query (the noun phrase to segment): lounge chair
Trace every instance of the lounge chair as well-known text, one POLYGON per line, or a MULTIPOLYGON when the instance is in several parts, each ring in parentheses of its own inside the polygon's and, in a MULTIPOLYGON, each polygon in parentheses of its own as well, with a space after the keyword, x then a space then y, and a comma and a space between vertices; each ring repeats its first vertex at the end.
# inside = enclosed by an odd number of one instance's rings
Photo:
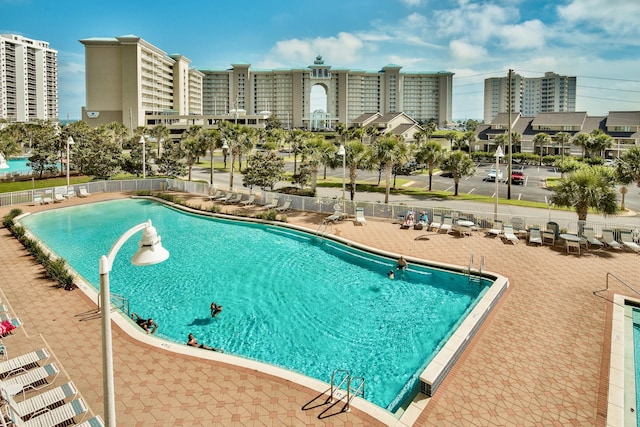
POLYGON ((608 248, 621 249, 625 246, 615 240, 613 232, 611 229, 603 229, 602 232, 602 238, 604 243, 608 248))
POLYGON ((582 233, 582 237, 586 239, 588 247, 590 248, 592 246, 603 247, 604 245, 602 242, 595 237, 595 233, 593 227, 589 227, 585 226, 583 229, 582 233))
POLYGON ((544 230, 542 233, 542 240, 543 244, 548 244, 552 246, 555 245, 555 231, 551 230, 544 230))
POLYGON ((366 225, 367 221, 365 217, 364 216, 364 212, 363 208, 356 208, 355 214, 355 224, 366 225))
POLYGON ((86 197, 90 196, 90 194, 85 186, 82 186, 78 188, 78 196, 81 197, 86 197))
POLYGON ((240 206, 247 207, 254 206, 255 196, 256 195, 250 194, 247 200, 241 201, 238 203, 240 206))
POLYGON ((51 406, 58 406, 67 399, 77 396, 77 389, 71 381, 67 383, 24 400, 20 401, 16 401, 12 395, 4 390, 2 390, 2 396, 7 403, 20 418, 33 417, 45 412, 49 411, 51 406))
POLYGON ((633 241, 632 233, 633 232, 625 230, 621 230, 623 231, 620 231, 621 241, 623 245, 627 248, 637 252, 640 251, 640 245, 639 245, 633 241))
POLYGON ((234 198, 238 195, 237 194, 233 192, 229 192, 224 196, 220 198, 217 198, 216 201, 220 202, 225 203, 234 198))
POLYGON ((49 204, 54 203, 53 198, 53 196, 51 190, 46 190, 44 196, 42 200, 43 200, 44 204, 49 204))
POLYGON ((8 387, 16 385, 21 387, 20 391, 38 390, 49 385, 47 379, 53 377, 50 382, 53 382, 59 373, 57 366, 53 363, 47 365, 29 370, 22 374, 12 376, 0 380, 0 388, 6 389, 8 387))
POLYGON ((233 195, 228 199, 224 201, 224 203, 229 204, 235 204, 239 203, 242 199, 243 195, 239 193, 235 193, 237 194, 233 195))
POLYGON ((434 216, 433 220, 429 226, 432 231, 436 231, 440 228, 442 221, 441 223, 441 218, 440 214, 434 214, 434 216))
POLYGON ((493 223, 492 227, 486 232, 486 236, 500 236, 503 232, 503 224, 502 220, 495 220, 493 223))
POLYGON ((66 200, 63 194, 56 192, 54 194, 54 202, 62 202, 66 200))
POLYGON ((291 210, 291 200, 286 200, 283 204, 282 206, 278 207, 275 208, 275 211, 280 212, 285 212, 291 210))
POLYGON ((543 245, 542 235, 538 227, 533 227, 529 229, 529 236, 528 243, 530 244, 537 243, 541 245, 543 245))
POLYGON ((75 190, 73 186, 68 186, 67 189, 66 197, 70 199, 76 196, 75 190))
POLYGON ((325 218, 323 222, 334 222, 342 220, 346 218, 347 214, 343 213, 340 206, 338 206, 336 210, 335 210, 333 214, 325 218))
POLYGON ((445 232, 445 233, 449 233, 453 228, 453 218, 450 216, 446 215, 443 220, 442 224, 440 226, 437 231, 439 232, 442 230, 446 231, 445 232))
POLYGON ((517 244, 519 240, 517 236, 515 234, 513 228, 513 226, 509 224, 504 224, 503 227, 503 232, 502 237, 513 244, 517 244))
POLYGON ((416 222, 415 217, 415 213, 412 211, 408 211, 405 216, 404 218, 404 222, 402 223, 400 228, 403 229, 407 229, 412 228, 415 226, 416 222))
POLYGON ((271 203, 267 204, 262 206, 263 209, 276 209, 274 208, 278 207, 278 198, 276 197, 275 196, 271 203))
POLYGON ((97 415, 79 424, 76 424, 76 427, 104 427, 104 422, 100 415, 97 415))
POLYGON ((571 252, 575 253, 579 255, 581 251, 580 245, 580 241, 567 240, 565 243, 567 253, 571 253, 571 252))
POLYGON ((214 192, 207 195, 206 194, 204 198, 210 201, 212 201, 216 199, 217 198, 222 196, 222 192, 219 190, 215 190, 214 192))
POLYGON ((2 312, 0 315, 0 336, 5 337, 12 334, 14 330, 21 326, 21 322, 19 318, 11 318, 7 312, 2 312))
POLYGON ((62 425, 76 424, 74 418, 81 415, 84 416, 87 412, 87 407, 81 397, 70 402, 40 414, 25 421, 21 418, 13 408, 9 405, 7 409, 10 420, 15 427, 52 427, 62 425))
POLYGON ((428 216, 424 211, 419 215, 417 223, 414 225, 414 229, 418 230, 427 229, 428 229, 429 225, 428 216))
POLYGON ((42 205, 44 202, 41 194, 34 194, 33 197, 33 205, 42 205))
POLYGON ((10 359, 0 363, 0 377, 5 378, 16 373, 25 371, 32 367, 38 367, 40 362, 47 361, 50 356, 45 347, 10 359))

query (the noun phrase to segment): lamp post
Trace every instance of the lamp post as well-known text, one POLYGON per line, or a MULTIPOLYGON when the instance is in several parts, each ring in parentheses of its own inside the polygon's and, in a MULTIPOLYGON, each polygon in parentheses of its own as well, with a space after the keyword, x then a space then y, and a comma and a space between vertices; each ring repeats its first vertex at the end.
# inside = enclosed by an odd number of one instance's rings
POLYGON ((70 145, 76 144, 75 143, 73 139, 70 135, 67 140, 66 149, 66 184, 68 188, 70 184, 70 145))
POLYGON ((346 150, 344 144, 341 144, 337 153, 338 155, 342 156, 343 160, 343 167, 342 190, 342 208, 343 214, 345 211, 346 189, 346 183, 345 185, 346 175, 346 150))
POLYGON ((497 220, 498 215, 499 181, 499 159, 504 156, 503 152, 500 146, 497 146, 495 154, 496 159, 495 168, 495 193, 494 216, 494 221, 497 220))
POLYGON ((144 136, 141 135, 140 138, 139 143, 142 144, 142 163, 143 179, 146 179, 146 142, 144 136))
POLYGON ((132 264, 140 266, 152 265, 166 260, 169 256, 169 252, 161 246, 161 240, 150 220, 147 222, 138 224, 127 231, 115 242, 107 255, 103 255, 99 261, 100 285, 100 296, 102 319, 103 384, 104 402, 104 415, 105 425, 109 427, 116 427, 115 399, 112 344, 111 317, 111 308, 109 284, 109 274, 112 268, 114 259, 118 251, 129 238, 139 231, 143 231, 138 250, 131 259, 132 264))

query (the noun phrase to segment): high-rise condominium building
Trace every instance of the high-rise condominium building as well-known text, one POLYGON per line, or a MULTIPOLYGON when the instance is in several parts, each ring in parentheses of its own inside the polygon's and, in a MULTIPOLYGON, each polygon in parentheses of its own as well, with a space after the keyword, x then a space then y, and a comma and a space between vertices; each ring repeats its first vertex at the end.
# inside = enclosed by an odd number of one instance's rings
POLYGON ((26 122, 38 120, 58 120, 58 84, 57 51, 50 48, 48 42, 29 39, 19 35, 7 34, 0 34, 0 118, 14 122, 26 122))
POLYGON ((86 104, 82 110, 82 119, 92 126, 114 122, 119 122, 131 129, 146 125, 148 115, 202 115, 202 73, 189 68, 190 60, 181 55, 169 55, 135 35, 128 35, 114 38, 90 38, 79 41, 85 46, 86 104))
POLYGON ((325 63, 321 56, 317 56, 309 67, 285 69, 251 69, 250 64, 232 64, 231 69, 204 70, 203 93, 204 113, 215 115, 224 114, 230 111, 242 110, 250 114, 265 112, 275 115, 285 126, 313 128, 322 121, 327 128, 338 122, 349 124, 356 118, 366 113, 378 113, 403 112, 417 121, 434 119, 440 124, 451 121, 453 72, 421 72, 403 73, 398 65, 390 64, 377 71, 350 70, 343 68, 333 68, 325 63), (316 86, 320 87, 326 98, 326 108, 314 109, 311 104, 311 91, 316 86))
POLYGON ((309 67, 287 69, 253 70, 249 64, 232 64, 230 69, 208 70, 196 70, 187 68, 190 61, 179 55, 168 56, 161 50, 136 36, 125 36, 112 38, 92 38, 80 40, 85 46, 86 76, 86 105, 83 109, 83 119, 92 126, 117 121, 130 128, 160 124, 176 127, 192 124, 214 126, 221 120, 230 119, 247 125, 259 125, 269 115, 275 115, 285 126, 311 128, 322 122, 322 127, 331 127, 338 122, 348 123, 364 113, 385 113, 402 111, 416 120, 434 119, 439 123, 451 122, 453 72, 425 72, 403 73, 398 65, 387 65, 379 71, 351 70, 327 66, 319 55, 309 67), (311 90, 318 85, 326 95, 326 108, 311 109, 311 90))
MULTIPOLYGON (((527 78, 513 73, 511 81, 511 92, 512 112, 519 112, 526 116, 534 116, 539 113, 552 112, 574 112, 576 104, 576 77, 562 76, 552 72, 546 72, 544 77, 534 78, 527 78)), ((499 113, 508 112, 509 86, 509 77, 486 78, 484 93, 484 123, 490 123, 499 113)))

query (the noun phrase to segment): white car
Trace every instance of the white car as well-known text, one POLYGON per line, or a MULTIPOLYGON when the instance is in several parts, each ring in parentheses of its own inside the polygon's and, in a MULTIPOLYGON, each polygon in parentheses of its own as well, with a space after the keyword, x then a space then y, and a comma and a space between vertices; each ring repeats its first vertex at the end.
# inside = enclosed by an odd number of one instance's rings
MULTIPOLYGON (((487 180, 490 181, 495 181, 496 177, 496 170, 495 168, 491 168, 487 176, 487 180)), ((499 181, 503 179, 503 171, 499 169, 498 170, 497 176, 499 181)))
POLYGON ((604 162, 604 166, 610 167, 614 167, 616 164, 615 160, 613 159, 605 159, 604 162))

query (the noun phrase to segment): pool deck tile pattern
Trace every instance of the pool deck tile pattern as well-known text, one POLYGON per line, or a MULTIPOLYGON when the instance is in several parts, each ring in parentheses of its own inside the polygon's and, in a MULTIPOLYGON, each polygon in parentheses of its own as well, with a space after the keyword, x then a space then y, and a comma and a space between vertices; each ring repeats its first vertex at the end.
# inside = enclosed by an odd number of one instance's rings
MULTIPOLYGON (((370 219, 365 226, 357 226, 351 221, 340 221, 330 230, 338 236, 397 254, 467 267, 471 253, 478 264, 481 256, 485 257, 484 269, 509 277, 510 288, 437 392, 419 412, 403 418, 397 425, 438 426, 493 426, 506 425, 541 426, 605 426, 609 365, 611 294, 593 292, 604 288, 608 271, 640 289, 639 254, 621 251, 589 250, 579 255, 567 254, 563 247, 529 246, 523 241, 515 245, 474 233, 470 238, 412 230, 400 230, 398 224, 370 219)), ((118 425, 134 426, 250 425, 261 426, 299 425, 374 426, 383 424, 357 408, 351 412, 327 411, 317 391, 257 371, 183 355, 177 355, 140 343, 115 326, 113 330, 115 377, 118 425)), ((46 345, 62 372, 55 384, 72 379, 94 414, 102 414, 101 347, 99 319, 90 315, 96 306, 79 290, 68 292, 54 287, 38 265, 5 229, 0 229, 0 287, 3 302, 24 324, 4 341, 11 357, 46 345)), ((129 196, 112 192, 45 206, 18 206, 26 212, 129 196)), ((323 216, 300 212, 287 212, 288 222, 316 231, 323 216)), ((629 290, 612 280, 609 287, 615 292, 630 295, 629 290)), ((207 205, 198 197, 194 196, 193 205, 207 205)), ((0 212, 3 217, 11 208, 3 207, 0 212)))

